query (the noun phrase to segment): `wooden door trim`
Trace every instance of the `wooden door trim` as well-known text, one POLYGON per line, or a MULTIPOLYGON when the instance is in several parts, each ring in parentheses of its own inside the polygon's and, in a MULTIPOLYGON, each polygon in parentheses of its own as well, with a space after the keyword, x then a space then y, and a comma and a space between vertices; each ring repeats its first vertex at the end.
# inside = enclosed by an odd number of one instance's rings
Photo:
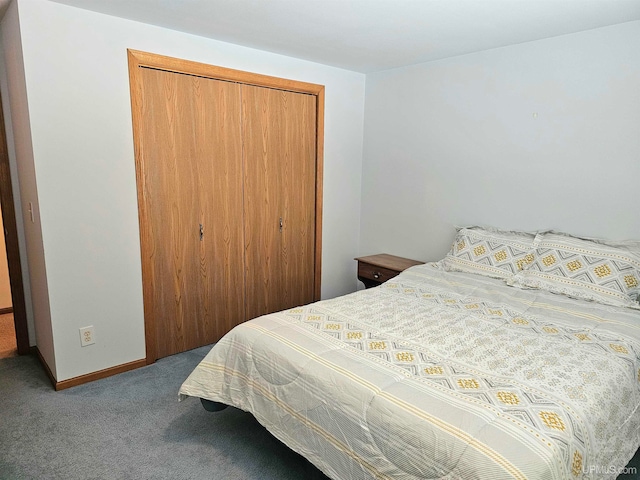
POLYGON ((314 300, 318 302, 321 298, 321 268, 322 246, 322 238, 323 184, 323 159, 324 137, 324 86, 316 93, 316 187, 316 204, 315 247, 315 260, 314 271, 315 275, 314 284, 314 300))
MULTIPOLYGON (((322 211, 324 124, 324 86, 310 83, 242 71, 135 50, 128 49, 128 59, 136 172, 141 248, 146 244, 147 240, 142 233, 147 221, 147 213, 144 207, 144 187, 141 133, 142 127, 142 85, 139 73, 140 68, 150 68, 257 86, 284 90, 316 96, 316 195, 314 286, 314 301, 319 300, 321 295, 322 219, 322 211)), ((147 365, 156 361, 156 341, 155 324, 149 303, 151 283, 146 280, 152 278, 152 267, 150 259, 142 258, 143 301, 145 326, 146 359, 147 365)))
POLYGON ((18 354, 22 355, 30 353, 30 349, 24 288, 19 248, 18 236, 14 202, 4 118, 1 101, 0 103, 0 205, 5 233, 5 239, 14 321, 18 354))

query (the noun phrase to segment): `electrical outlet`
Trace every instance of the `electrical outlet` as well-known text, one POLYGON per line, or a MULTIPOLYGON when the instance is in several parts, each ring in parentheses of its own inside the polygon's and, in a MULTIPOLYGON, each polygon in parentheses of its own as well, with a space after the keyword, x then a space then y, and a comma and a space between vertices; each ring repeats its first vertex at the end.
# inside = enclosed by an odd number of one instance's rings
POLYGON ((79 329, 80 333, 81 345, 83 347, 90 345, 95 344, 95 334, 93 326, 88 326, 79 329))

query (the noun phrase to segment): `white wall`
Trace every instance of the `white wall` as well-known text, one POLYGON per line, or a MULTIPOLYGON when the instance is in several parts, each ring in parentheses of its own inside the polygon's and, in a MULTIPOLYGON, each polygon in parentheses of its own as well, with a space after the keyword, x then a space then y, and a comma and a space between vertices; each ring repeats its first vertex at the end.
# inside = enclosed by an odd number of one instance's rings
POLYGON ((514 229, 559 229, 576 234, 620 239, 640 237, 640 221, 637 198, 640 167, 640 21, 624 24, 367 75, 362 195, 361 254, 385 252, 426 260, 437 260, 446 254, 455 233, 454 225, 487 224, 514 229))
POLYGON ((358 248, 365 75, 224 43, 41 0, 18 0, 34 162, 37 181, 55 353, 55 376, 60 381, 145 357, 144 331, 136 189, 126 48, 129 48, 260 73, 326 85, 325 122, 323 252, 322 296, 329 297, 355 290, 355 256, 358 248), (96 345, 80 348, 78 328, 88 325, 95 326, 96 345))
POLYGON ((55 371, 55 363, 53 342, 40 222, 37 212, 37 189, 34 169, 28 106, 25 82, 20 28, 17 3, 11 1, 0 23, 0 85, 14 200, 17 233, 24 286, 25 303, 30 345, 38 345, 41 354, 52 371, 55 371), (28 198, 33 201, 35 215, 32 223, 28 210, 28 198))

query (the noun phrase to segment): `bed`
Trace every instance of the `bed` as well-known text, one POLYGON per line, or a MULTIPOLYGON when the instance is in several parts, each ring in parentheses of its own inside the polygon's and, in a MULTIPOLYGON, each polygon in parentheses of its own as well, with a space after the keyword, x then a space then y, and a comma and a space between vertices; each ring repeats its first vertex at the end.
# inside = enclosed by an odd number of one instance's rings
POLYGON ((610 243, 553 232, 536 233, 508 232, 482 227, 459 228, 450 253, 441 261, 413 267, 378 287, 260 317, 238 326, 220 340, 180 387, 181 398, 192 396, 249 411, 274 435, 333 479, 393 478, 398 479, 615 479, 640 446, 640 310, 638 304, 640 272, 640 246, 637 242, 610 243))

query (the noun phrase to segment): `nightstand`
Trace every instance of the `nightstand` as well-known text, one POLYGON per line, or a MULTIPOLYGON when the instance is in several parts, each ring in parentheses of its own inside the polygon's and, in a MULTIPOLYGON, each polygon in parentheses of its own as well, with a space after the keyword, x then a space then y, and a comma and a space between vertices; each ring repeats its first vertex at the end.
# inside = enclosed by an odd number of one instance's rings
POLYGON ((356 258, 354 259, 358 261, 358 279, 364 283, 366 289, 377 286, 394 277, 406 269, 412 266, 423 264, 423 262, 405 258, 387 254, 379 254, 356 258))

